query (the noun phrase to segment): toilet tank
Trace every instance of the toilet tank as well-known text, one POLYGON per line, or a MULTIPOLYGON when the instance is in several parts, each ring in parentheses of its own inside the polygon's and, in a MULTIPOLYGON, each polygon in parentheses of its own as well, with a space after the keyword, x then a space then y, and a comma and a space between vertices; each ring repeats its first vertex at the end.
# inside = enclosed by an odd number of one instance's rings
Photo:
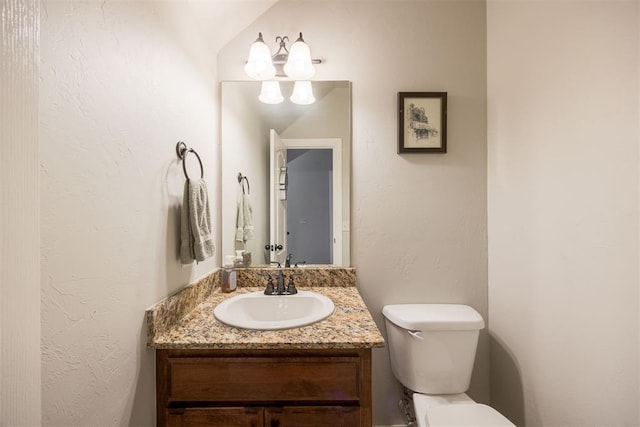
POLYGON ((484 326, 484 321, 480 314, 469 306, 456 304, 397 304, 384 306, 383 311, 387 333, 387 341, 392 369, 395 376, 404 386, 416 392, 428 394, 445 394, 464 393, 469 387, 476 351, 479 332, 484 326))

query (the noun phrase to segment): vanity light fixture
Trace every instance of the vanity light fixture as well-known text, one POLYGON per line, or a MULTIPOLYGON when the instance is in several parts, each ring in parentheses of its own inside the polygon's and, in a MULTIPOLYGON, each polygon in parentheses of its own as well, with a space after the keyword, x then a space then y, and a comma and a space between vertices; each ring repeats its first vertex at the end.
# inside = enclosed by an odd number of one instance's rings
POLYGON ((258 39, 251 45, 248 59, 244 69, 246 74, 250 77, 257 80, 267 80, 272 78, 277 74, 271 58, 271 53, 269 48, 264 41, 262 37, 262 33, 259 33, 258 39))
MULTIPOLYGON (((283 68, 284 73, 292 79, 295 80, 309 80, 315 73, 315 69, 313 66, 309 47, 304 41, 302 37, 302 33, 300 33, 299 37, 291 47, 287 60, 283 68)), ((286 47, 282 41, 281 45, 286 51, 286 47)))
POLYGON ((279 45, 278 51, 272 55, 260 32, 258 37, 250 48, 249 57, 244 68, 246 74, 253 79, 263 81, 259 100, 264 103, 275 104, 283 101, 278 80, 271 80, 276 77, 287 78, 295 81, 293 93, 290 99, 293 103, 304 105, 312 104, 315 100, 310 80, 316 72, 313 64, 318 64, 322 61, 312 59, 309 48, 300 33, 299 37, 291 46, 290 52, 285 45, 289 40, 288 36, 277 36, 276 41, 279 45))

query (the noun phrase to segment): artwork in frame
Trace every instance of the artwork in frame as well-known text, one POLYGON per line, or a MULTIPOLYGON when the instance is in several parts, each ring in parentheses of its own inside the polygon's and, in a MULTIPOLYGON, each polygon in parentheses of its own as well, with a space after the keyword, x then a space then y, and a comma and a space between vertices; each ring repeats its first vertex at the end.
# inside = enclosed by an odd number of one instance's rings
POLYGON ((405 153, 447 153, 446 137, 447 113, 447 92, 398 92, 398 154, 405 153))

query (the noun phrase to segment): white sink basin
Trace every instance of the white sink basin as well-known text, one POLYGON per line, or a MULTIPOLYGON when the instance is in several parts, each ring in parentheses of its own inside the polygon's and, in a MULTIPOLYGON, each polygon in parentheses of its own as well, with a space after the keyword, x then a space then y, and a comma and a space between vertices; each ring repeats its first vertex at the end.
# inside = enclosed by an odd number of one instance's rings
POLYGON ((265 295, 261 292, 242 294, 226 299, 215 307, 214 316, 220 321, 234 327, 257 330, 272 330, 293 328, 308 325, 324 319, 333 314, 334 304, 330 299, 317 293, 299 290, 298 294, 281 296, 265 295))

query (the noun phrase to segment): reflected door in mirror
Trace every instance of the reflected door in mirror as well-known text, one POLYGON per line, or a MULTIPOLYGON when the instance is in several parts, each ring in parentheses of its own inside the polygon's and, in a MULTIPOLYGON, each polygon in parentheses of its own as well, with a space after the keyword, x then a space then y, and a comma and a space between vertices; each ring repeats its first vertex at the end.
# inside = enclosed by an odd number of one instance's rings
POLYGON ((333 169, 332 150, 325 148, 315 149, 287 149, 288 186, 287 213, 287 251, 292 254, 293 261, 311 264, 333 264, 333 222, 332 217, 333 195, 332 181, 333 169))

